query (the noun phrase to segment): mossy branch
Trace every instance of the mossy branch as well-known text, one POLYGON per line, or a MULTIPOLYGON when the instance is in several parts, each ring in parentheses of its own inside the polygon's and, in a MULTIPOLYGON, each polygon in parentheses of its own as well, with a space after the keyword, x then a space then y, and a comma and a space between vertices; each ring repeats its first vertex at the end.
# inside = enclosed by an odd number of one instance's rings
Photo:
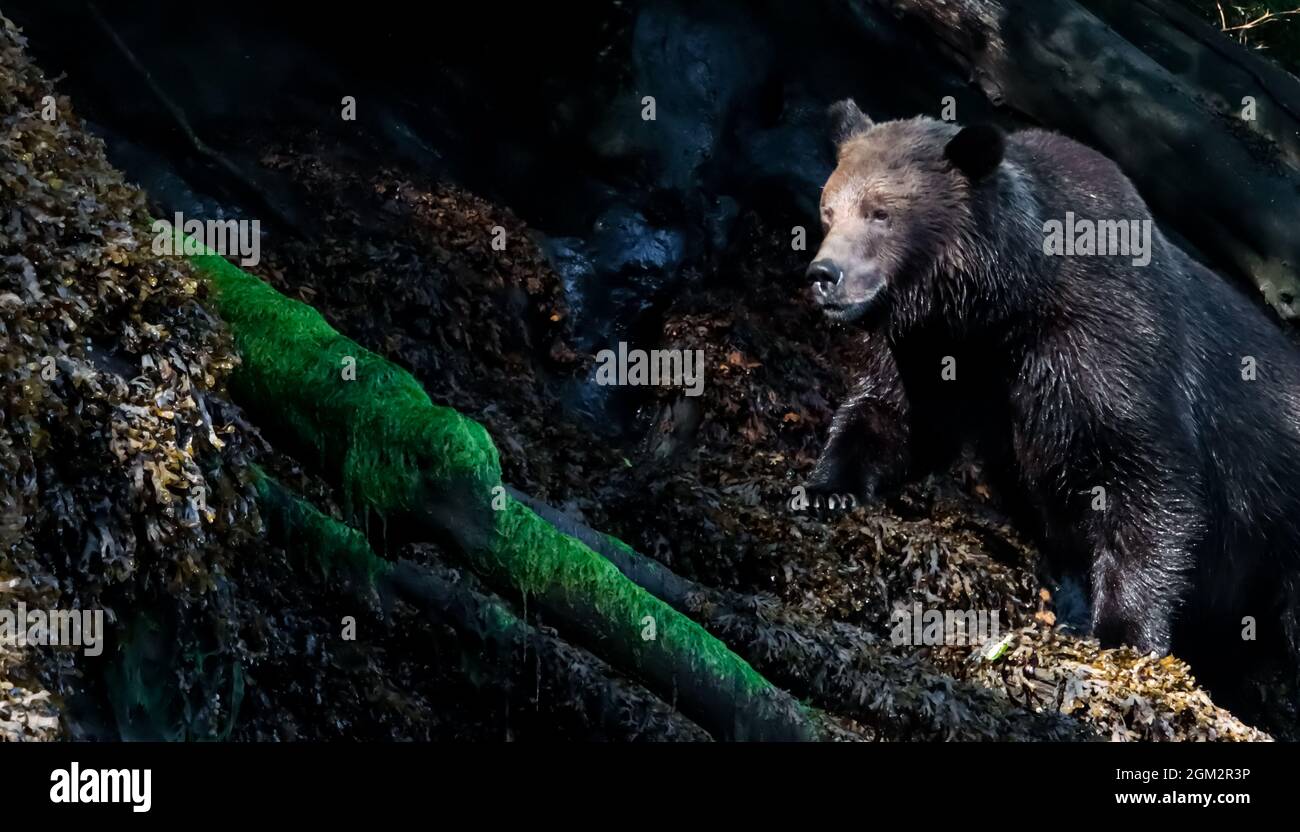
POLYGON ((772 684, 691 619, 628 580, 614 565, 574 538, 566 536, 503 491, 496 448, 482 426, 451 409, 434 405, 412 375, 336 332, 313 307, 291 299, 216 255, 198 252, 189 259, 210 286, 215 307, 230 326, 243 363, 232 380, 236 398, 262 421, 297 439, 321 470, 340 484, 350 510, 415 523, 429 533, 448 535, 478 572, 500 588, 527 597, 589 648, 641 679, 718 738, 804 740, 822 735, 818 716, 772 684))
POLYGON ((313 559, 327 577, 351 582, 359 591, 376 593, 384 599, 400 598, 433 621, 454 628, 466 660, 480 667, 496 664, 494 680, 508 687, 515 683, 528 688, 551 710, 576 712, 584 724, 599 726, 601 736, 627 740, 709 740, 709 735, 654 695, 619 676, 596 657, 532 626, 498 597, 474 585, 478 582, 442 566, 417 564, 407 560, 391 562, 377 556, 362 533, 325 514, 260 470, 254 470, 254 481, 269 539, 289 550, 313 559), (519 660, 530 653, 549 683, 544 687, 536 682, 529 662, 519 660))

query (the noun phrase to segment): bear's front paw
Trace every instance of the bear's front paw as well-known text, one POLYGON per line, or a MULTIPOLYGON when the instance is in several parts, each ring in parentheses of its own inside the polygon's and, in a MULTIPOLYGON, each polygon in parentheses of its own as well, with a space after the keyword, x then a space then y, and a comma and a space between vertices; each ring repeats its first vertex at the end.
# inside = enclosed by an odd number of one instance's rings
POLYGON ((857 508, 867 502, 863 495, 850 490, 838 490, 832 485, 810 481, 805 484, 794 488, 789 503, 791 510, 798 512, 806 512, 816 516, 828 516, 850 511, 857 508))
POLYGON ((847 511, 857 508, 861 503, 858 497, 850 492, 841 493, 823 492, 814 491, 809 494, 810 509, 816 512, 828 512, 847 511))
POLYGON ((820 495, 824 498, 832 496, 849 497, 858 504, 874 502, 880 497, 881 475, 869 466, 860 463, 850 464, 842 463, 831 465, 818 464, 804 485, 809 495, 820 495))

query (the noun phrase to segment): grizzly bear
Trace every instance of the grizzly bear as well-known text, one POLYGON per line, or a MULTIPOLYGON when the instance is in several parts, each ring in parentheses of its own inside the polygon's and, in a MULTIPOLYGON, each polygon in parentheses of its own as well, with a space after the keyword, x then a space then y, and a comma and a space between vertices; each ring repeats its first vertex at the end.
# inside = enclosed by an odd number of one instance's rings
POLYGON ((808 270, 813 298, 829 318, 863 328, 867 358, 850 396, 840 407, 807 488, 813 495, 850 492, 869 499, 950 454, 959 441, 968 440, 1006 460, 1050 557, 1077 567, 1090 592, 1092 630, 1104 645, 1127 644, 1146 652, 1242 651, 1258 630, 1296 653, 1300 571, 1300 357, 1285 333, 1243 292, 1202 266, 1161 233, 1131 182, 1108 158, 1066 137, 1035 129, 1006 134, 990 125, 963 126, 922 118, 875 124, 850 100, 831 107, 837 163, 820 196, 824 239, 808 270))

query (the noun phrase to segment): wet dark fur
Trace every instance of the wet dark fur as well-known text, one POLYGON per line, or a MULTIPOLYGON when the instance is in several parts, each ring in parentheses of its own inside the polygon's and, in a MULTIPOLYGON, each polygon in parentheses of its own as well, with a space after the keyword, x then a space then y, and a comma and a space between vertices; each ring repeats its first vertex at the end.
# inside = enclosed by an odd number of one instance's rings
POLYGON ((828 443, 809 485, 814 492, 855 491, 868 497, 927 467, 953 447, 960 428, 979 432, 987 447, 1006 449, 1057 563, 1079 562, 1091 581, 1093 630, 1107 646, 1123 642, 1143 650, 1214 656, 1229 664, 1254 646, 1241 640, 1242 616, 1256 617, 1261 640, 1288 644, 1293 660, 1300 638, 1296 622, 1300 549, 1300 356, 1285 334, 1238 289, 1201 266, 1153 228, 1150 264, 1139 268, 1126 256, 1045 256, 1043 222, 1073 211, 1081 219, 1150 219, 1150 212, 1125 175, 1107 158, 1065 137, 1032 129, 1005 139, 1005 160, 990 177, 973 184, 943 156, 958 127, 922 119, 889 123, 849 135, 833 178, 921 168, 923 186, 903 189, 924 224, 890 230, 905 239, 891 267, 883 299, 864 322, 869 355, 853 394, 836 415, 828 443), (940 381, 941 357, 956 357, 957 382, 940 381), (1242 379, 1242 357, 1257 360, 1257 380, 1242 379), (1106 509, 1092 509, 1093 487, 1106 488, 1106 509))

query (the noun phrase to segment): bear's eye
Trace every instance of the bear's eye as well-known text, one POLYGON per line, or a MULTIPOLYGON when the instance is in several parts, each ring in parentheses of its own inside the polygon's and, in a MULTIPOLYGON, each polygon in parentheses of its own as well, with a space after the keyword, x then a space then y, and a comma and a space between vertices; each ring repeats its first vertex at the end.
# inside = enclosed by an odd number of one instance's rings
POLYGON ((822 221, 823 229, 829 228, 833 219, 833 211, 829 207, 822 210, 822 221))
POLYGON ((877 208, 870 213, 871 219, 878 222, 886 222, 889 218, 889 213, 883 209, 877 208))

